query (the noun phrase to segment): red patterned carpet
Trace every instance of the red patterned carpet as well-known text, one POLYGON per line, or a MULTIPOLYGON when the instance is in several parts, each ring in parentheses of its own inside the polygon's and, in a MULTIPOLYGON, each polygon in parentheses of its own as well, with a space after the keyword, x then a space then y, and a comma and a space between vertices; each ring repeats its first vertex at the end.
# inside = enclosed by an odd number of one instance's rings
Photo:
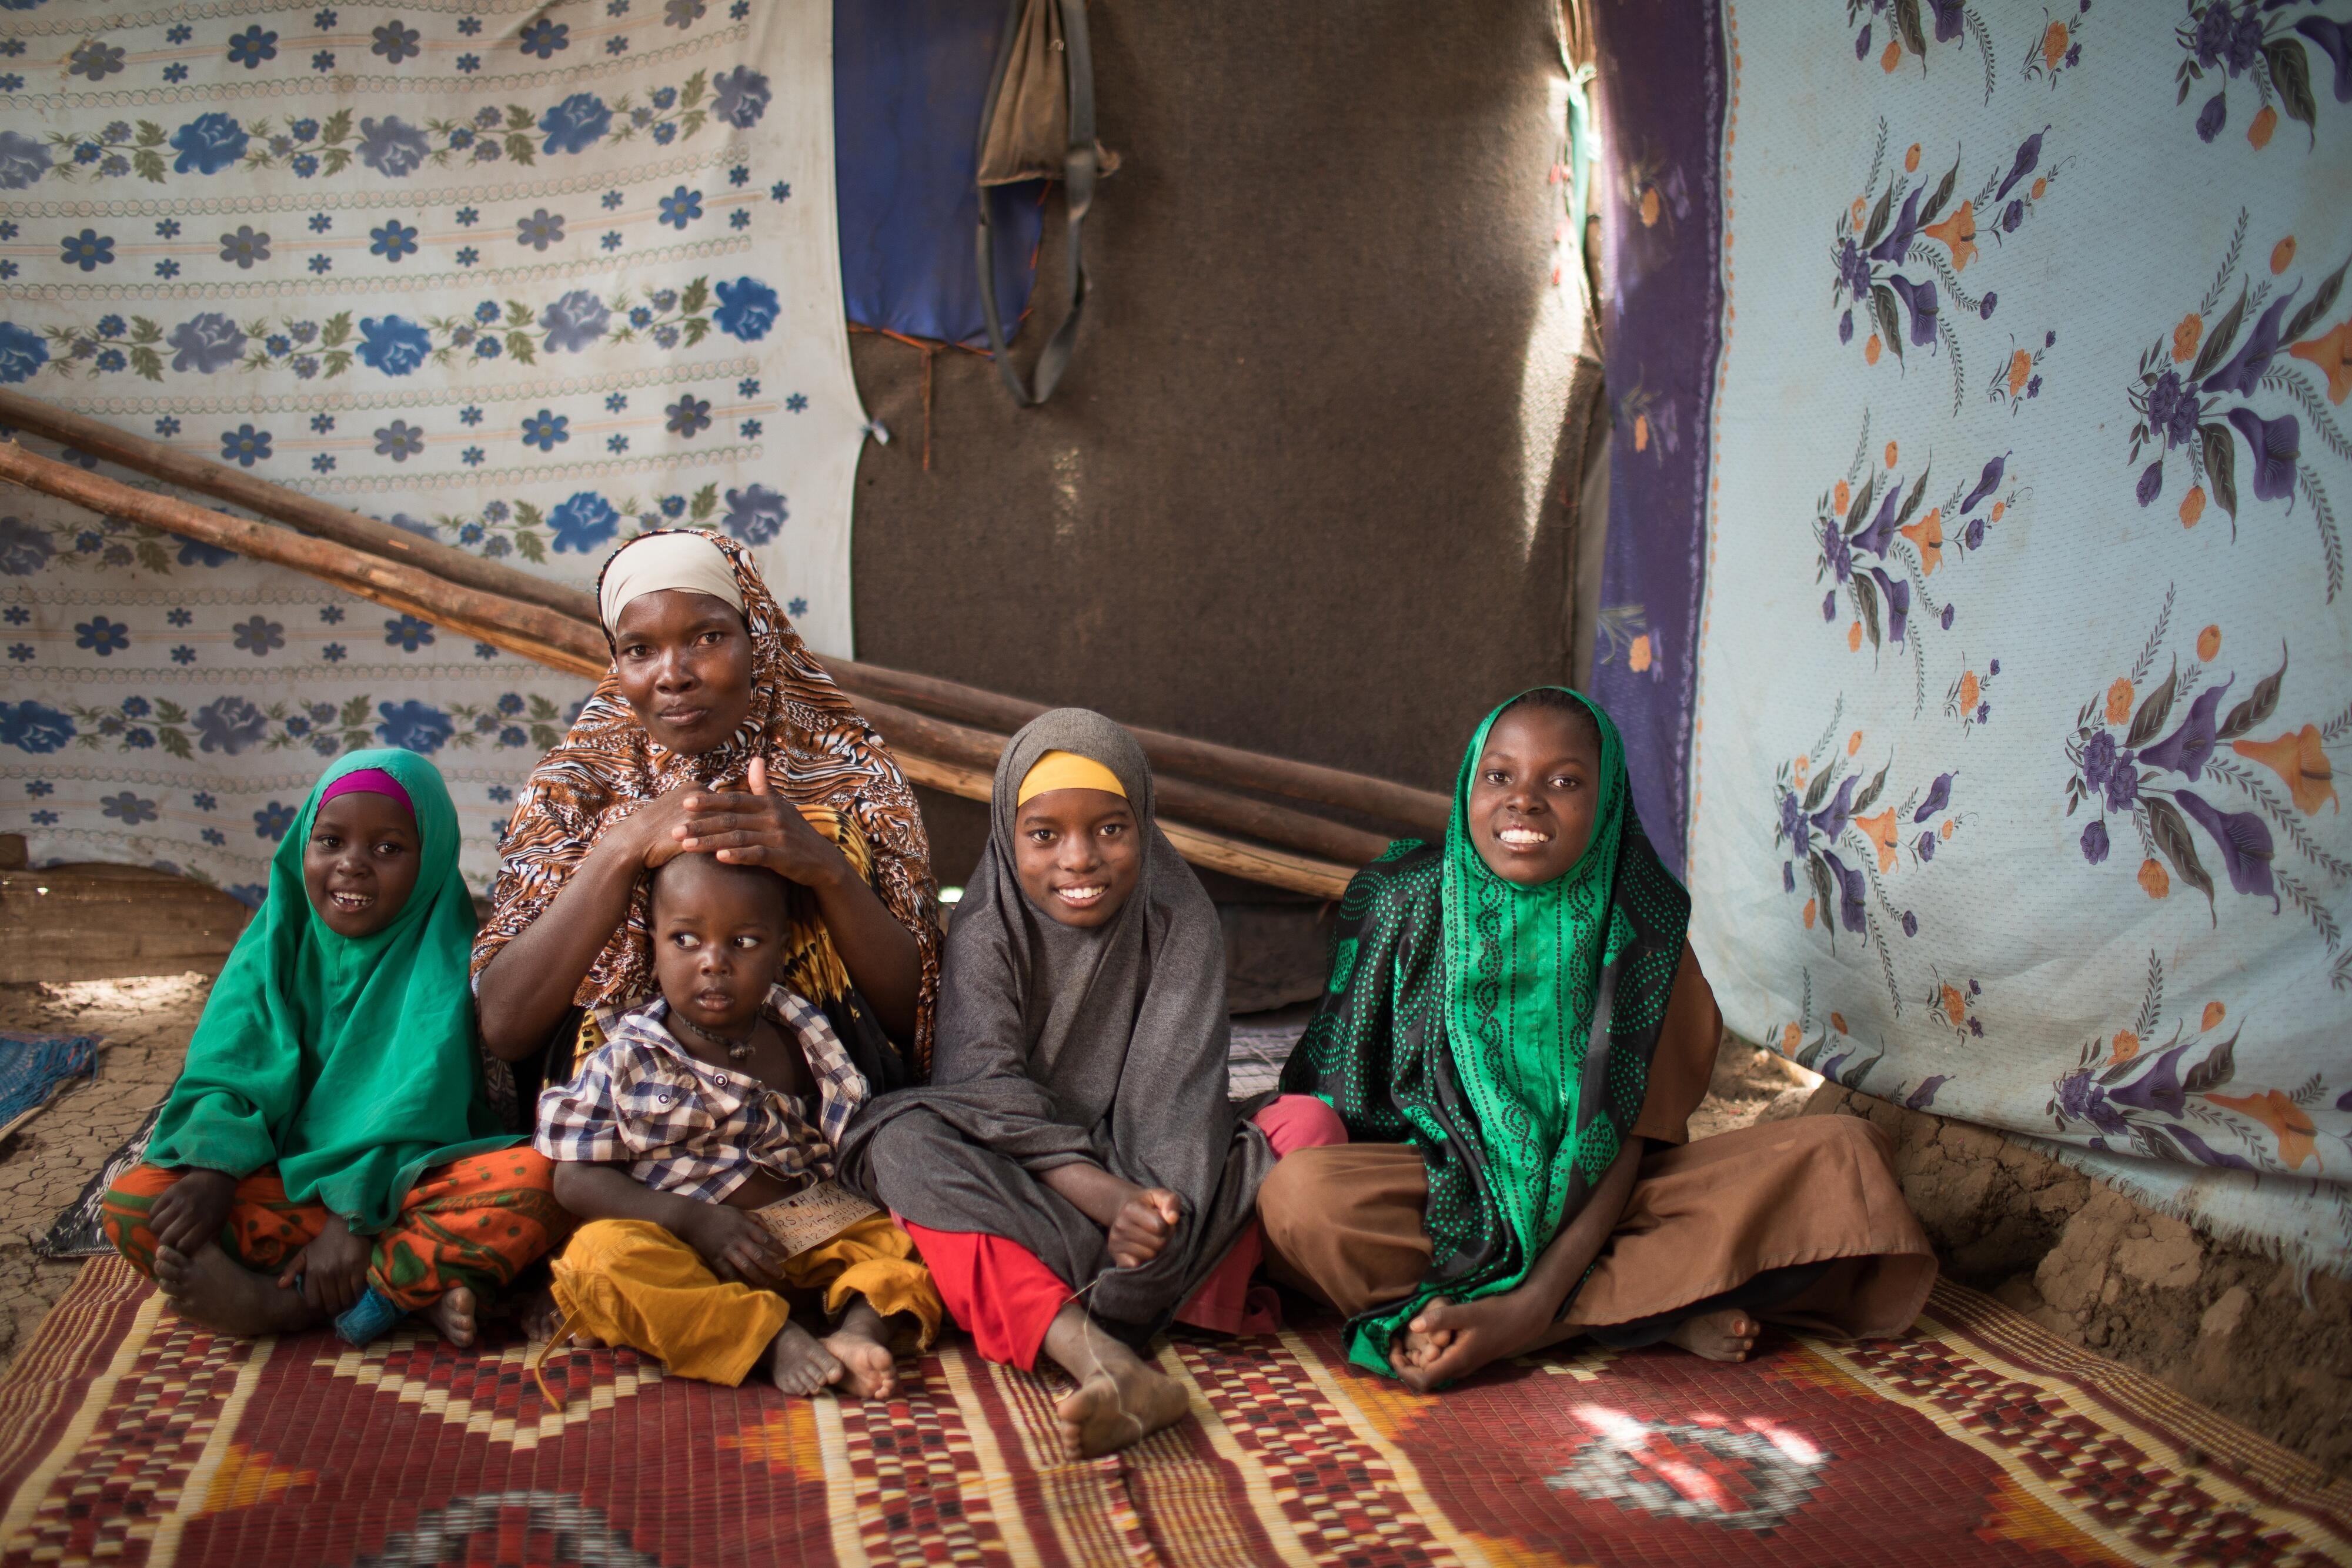
POLYGON ((407 1333, 358 1354, 320 1334, 264 1343, 222 1340, 179 1321, 123 1264, 91 1262, 0 1388, 0 1563, 307 1568, 314 1564, 566 1564, 614 1568, 738 1563, 1542 1565, 2307 1563, 2352 1562, 2352 1490, 2131 1373, 2064 1347, 1983 1296, 1941 1286, 1912 1338, 1853 1346, 1774 1336, 1748 1366, 1720 1368, 1670 1351, 1563 1353, 1498 1371, 1436 1399, 1348 1370, 1328 1327, 1247 1342, 1176 1341, 1160 1362, 1192 1387, 1197 1418, 1116 1458, 1074 1466, 1053 1458, 1046 1386, 950 1346, 919 1362, 900 1401, 863 1406, 673 1380, 625 1352, 551 1361, 569 1409, 544 1406, 520 1343, 465 1354, 407 1333))

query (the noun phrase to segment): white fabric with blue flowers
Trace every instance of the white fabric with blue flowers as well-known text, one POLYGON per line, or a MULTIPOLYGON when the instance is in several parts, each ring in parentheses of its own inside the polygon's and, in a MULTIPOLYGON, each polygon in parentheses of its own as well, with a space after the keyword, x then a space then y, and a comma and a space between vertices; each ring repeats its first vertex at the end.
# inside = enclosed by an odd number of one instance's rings
MULTIPOLYGON (((763 572, 812 647, 851 651, 848 512, 864 420, 848 367, 835 238, 829 0, 475 0, 373 5, 112 7, 86 0, 5 0, 0 14, 0 382, 487 556, 587 586, 609 549, 639 528, 686 521, 723 528, 756 548, 763 572)), ((465 871, 487 887, 516 784, 562 732, 587 685, 278 570, 16 490, 0 497, 0 830, 26 831, 34 859, 158 862, 257 899, 269 855, 327 757, 386 743, 433 756, 466 822, 465 871)))

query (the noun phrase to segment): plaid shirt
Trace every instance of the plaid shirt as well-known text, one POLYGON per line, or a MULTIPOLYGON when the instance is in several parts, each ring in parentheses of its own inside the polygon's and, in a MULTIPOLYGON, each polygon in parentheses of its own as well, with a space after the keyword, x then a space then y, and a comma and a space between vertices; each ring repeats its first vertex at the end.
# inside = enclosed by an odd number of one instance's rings
POLYGON ((796 1040, 816 1081, 819 1103, 814 1125, 803 1098, 768 1088, 740 1069, 706 1063, 683 1047, 665 1026, 669 1006, 662 998, 604 1020, 606 1043, 585 1058, 571 1083, 548 1088, 540 1095, 535 1148, 554 1160, 627 1165, 633 1177, 649 1187, 718 1203, 759 1169, 798 1186, 835 1176, 834 1144, 869 1092, 825 1016, 804 998, 779 985, 772 990, 764 1012, 796 1040))

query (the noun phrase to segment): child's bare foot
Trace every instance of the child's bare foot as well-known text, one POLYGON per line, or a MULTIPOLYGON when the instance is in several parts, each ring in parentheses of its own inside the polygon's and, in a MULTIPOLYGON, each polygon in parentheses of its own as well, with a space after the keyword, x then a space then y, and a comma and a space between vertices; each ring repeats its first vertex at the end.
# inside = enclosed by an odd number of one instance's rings
POLYGON ((1688 1319, 1675 1327, 1666 1340, 1706 1359, 1726 1363, 1742 1363, 1753 1349, 1760 1327, 1753 1317, 1735 1307, 1688 1319))
POLYGON ((796 1323, 787 1323, 771 1344, 769 1354, 771 1375, 778 1388, 788 1395, 812 1396, 821 1388, 842 1381, 847 1370, 828 1349, 796 1323))
POLYGON ((852 1302, 836 1331, 822 1342, 823 1348, 835 1358, 845 1371, 837 1390, 844 1396, 862 1399, 888 1398, 898 1391, 896 1358, 889 1346, 887 1325, 870 1303, 861 1298, 852 1302))
POLYGON ((1454 1336, 1454 1330, 1444 1328, 1424 1331, 1409 1327, 1392 1343, 1390 1356, 1392 1366, 1402 1375, 1409 1369, 1424 1368, 1435 1361, 1452 1345, 1454 1336))
POLYGON ((1054 1360, 1079 1379, 1079 1387, 1055 1404, 1055 1416, 1066 1453, 1072 1458, 1090 1458, 1120 1449, 1185 1417, 1190 1402, 1182 1388, 1093 1322, 1076 1301, 1066 1305, 1048 1332, 1045 1348, 1054 1360))
POLYGON ((295 1332, 325 1320, 325 1314, 312 1312, 298 1291, 279 1289, 274 1278, 247 1270, 210 1241, 192 1256, 164 1245, 156 1251, 156 1280, 166 1298, 180 1314, 208 1328, 250 1337, 295 1332))
POLYGON ((477 1332, 477 1301, 469 1288, 460 1285, 450 1289, 427 1307, 422 1314, 446 1342, 458 1348, 468 1348, 474 1343, 477 1332))

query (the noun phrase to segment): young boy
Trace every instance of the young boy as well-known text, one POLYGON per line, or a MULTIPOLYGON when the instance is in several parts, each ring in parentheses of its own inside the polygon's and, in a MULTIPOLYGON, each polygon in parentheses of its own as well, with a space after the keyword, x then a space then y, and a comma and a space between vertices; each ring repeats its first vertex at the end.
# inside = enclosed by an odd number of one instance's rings
POLYGON ((938 1331, 944 1306, 909 1238, 887 1216, 834 1186, 835 1140, 870 1091, 822 1012, 776 982, 786 944, 786 884, 772 872, 683 852, 655 873, 650 915, 659 998, 618 1018, 572 1082, 541 1093, 536 1146, 556 1163, 555 1197, 586 1222, 552 1267, 559 1343, 574 1334, 660 1356, 672 1373, 735 1385, 764 1357, 774 1384, 787 1394, 812 1395, 826 1385, 860 1398, 887 1397, 897 1390, 889 1319, 910 1315, 926 1346, 938 1331), (836 1325, 821 1338, 793 1320, 787 1294, 822 1306, 836 1325))

